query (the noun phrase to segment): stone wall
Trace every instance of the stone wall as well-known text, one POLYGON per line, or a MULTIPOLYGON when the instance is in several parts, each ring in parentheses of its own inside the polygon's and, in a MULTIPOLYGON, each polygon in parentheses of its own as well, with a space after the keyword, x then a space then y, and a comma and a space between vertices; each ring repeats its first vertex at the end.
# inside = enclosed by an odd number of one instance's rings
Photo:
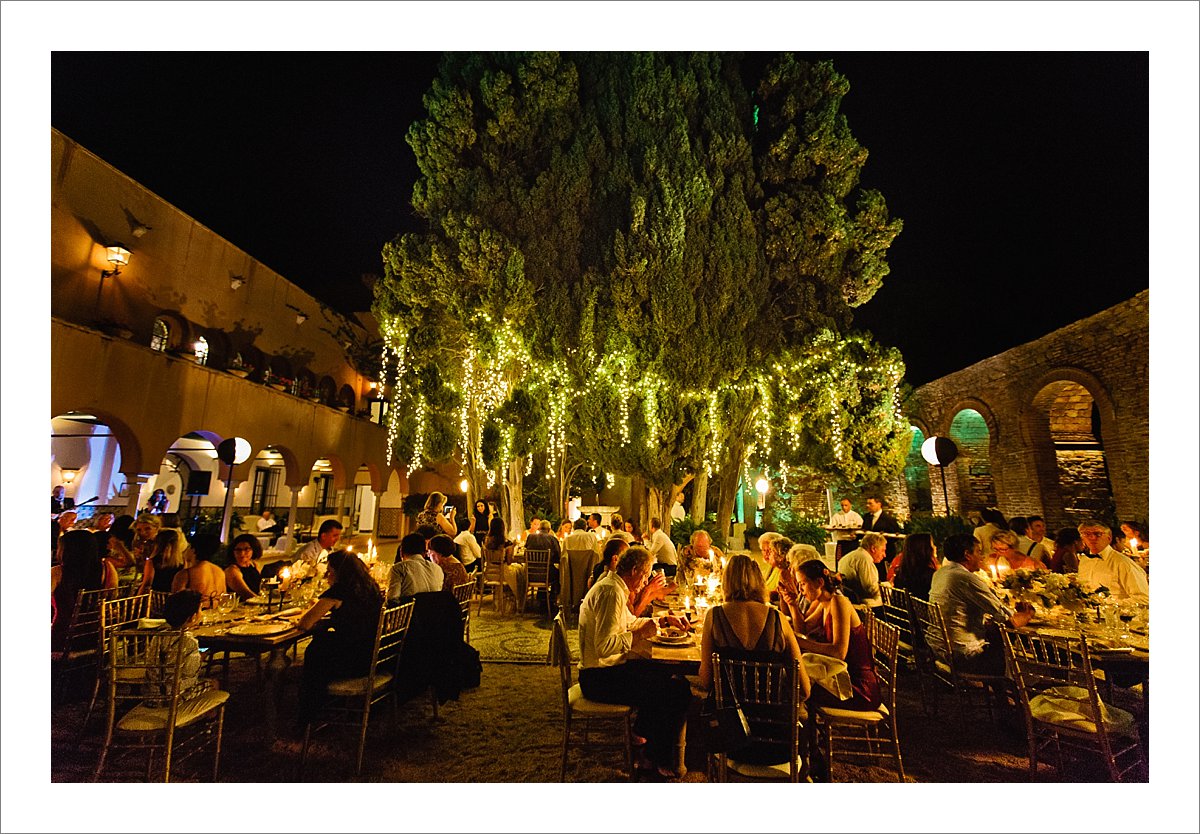
MULTIPOLYGON (((947 470, 952 509, 964 514, 990 498, 1007 516, 1041 513, 1052 527, 1074 522, 1084 513, 1114 514, 1119 519, 1148 517, 1149 489, 1149 430, 1148 387, 1149 291, 1145 290, 1123 303, 915 389, 906 412, 925 435, 953 436, 968 453, 947 470), (951 427, 966 408, 979 413, 987 430, 984 443, 978 425, 965 434, 951 427)), ((942 505, 940 473, 929 472, 934 509, 942 505)))

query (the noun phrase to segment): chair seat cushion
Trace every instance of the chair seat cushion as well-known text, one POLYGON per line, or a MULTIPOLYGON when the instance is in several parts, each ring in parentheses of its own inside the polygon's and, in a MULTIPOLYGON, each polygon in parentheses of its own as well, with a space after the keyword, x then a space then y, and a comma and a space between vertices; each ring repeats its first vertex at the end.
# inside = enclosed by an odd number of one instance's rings
MULTIPOLYGON (((730 769, 744 777, 759 779, 790 779, 790 766, 786 761, 781 763, 768 765, 743 762, 727 757, 727 764, 730 769)), ((797 756, 797 768, 802 774, 803 770, 803 759, 797 756)), ((811 782, 811 777, 807 780, 811 782)))
MULTIPOLYGON (((1082 687, 1070 686, 1055 686, 1028 700, 1032 718, 1041 722, 1091 733, 1097 732, 1088 690, 1082 687)), ((1099 701, 1101 717, 1107 731, 1122 735, 1132 735, 1136 733, 1136 722, 1133 715, 1126 711, 1099 701)))
POLYGON ((881 704, 878 710, 868 710, 864 711, 848 710, 831 707, 819 707, 818 712, 820 716, 828 720, 838 722, 867 724, 880 722, 890 714, 886 705, 881 704))
POLYGON ((579 684, 574 684, 569 691, 569 704, 572 711, 580 715, 602 717, 621 717, 629 713, 634 709, 630 706, 621 704, 610 704, 592 701, 584 697, 579 684))
MULTIPOLYGON (((333 681, 327 685, 327 693, 332 696, 345 697, 351 697, 366 694, 370 681, 369 676, 360 677, 333 681)), ((375 678, 372 693, 378 692, 387 686, 392 680, 394 676, 389 673, 379 673, 375 678)))
MULTIPOLYGON (((225 703, 229 696, 228 692, 217 690, 210 690, 179 703, 175 723, 176 728, 188 726, 225 703)), ((139 704, 119 720, 117 728, 124 731, 139 732, 160 731, 166 729, 170 712, 169 707, 151 707, 139 704)))

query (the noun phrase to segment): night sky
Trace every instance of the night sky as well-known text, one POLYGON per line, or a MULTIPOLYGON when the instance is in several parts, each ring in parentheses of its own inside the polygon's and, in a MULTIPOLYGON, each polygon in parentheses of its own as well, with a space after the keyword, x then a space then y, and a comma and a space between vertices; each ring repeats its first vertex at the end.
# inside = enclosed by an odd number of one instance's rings
MULTIPOLYGON (((890 249, 891 273, 874 299, 858 311, 855 322, 904 354, 910 384, 918 385, 1123 301, 1148 286, 1148 60, 1146 52, 906 52, 800 53, 807 59, 830 58, 852 86, 842 108, 857 139, 871 152, 861 183, 879 189, 905 228, 890 249)), ((379 249, 396 234, 416 228, 408 202, 417 172, 412 152, 404 140, 409 123, 425 114, 421 100, 436 73, 438 53, 84 53, 56 52, 51 61, 51 125, 310 293, 344 312, 368 308, 371 297, 359 276, 382 272, 379 249)))

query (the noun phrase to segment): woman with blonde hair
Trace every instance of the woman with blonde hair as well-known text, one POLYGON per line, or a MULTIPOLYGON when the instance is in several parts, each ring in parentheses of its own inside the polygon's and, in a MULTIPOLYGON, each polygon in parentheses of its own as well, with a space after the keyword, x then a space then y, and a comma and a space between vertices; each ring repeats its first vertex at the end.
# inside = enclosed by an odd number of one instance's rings
MULTIPOLYGON (((525 565, 515 561, 515 543, 507 539, 503 518, 493 517, 483 544, 485 565, 499 561, 502 565, 502 576, 504 585, 512 591, 518 612, 523 612, 528 580, 525 565)), ((502 593, 502 589, 497 588, 496 593, 502 593)))
MULTIPOLYGON (((761 570, 756 562, 747 555, 736 553, 729 558, 723 573, 724 603, 710 609, 706 617, 701 644, 700 685, 702 689, 712 691, 714 679, 713 658, 714 651, 722 657, 763 662, 784 663, 800 659, 801 653, 797 638, 779 610, 767 604, 767 595, 761 570)), ((773 764, 787 761, 790 755, 789 738, 764 742, 755 741, 737 751, 737 760, 763 764, 773 764)), ((807 699, 811 690, 811 684, 803 665, 799 665, 801 694, 807 699)), ((747 717, 753 724, 754 715, 748 713, 747 717)))
POLYGON ((152 590, 167 592, 172 591, 172 584, 176 574, 184 568, 187 544, 181 531, 175 528, 167 528, 159 531, 153 540, 153 547, 150 554, 143 563, 143 578, 137 593, 144 594, 152 590))
POLYGON ((445 515, 442 511, 446 504, 447 498, 443 493, 433 491, 427 498, 424 508, 416 517, 416 526, 429 525, 452 538, 457 535, 457 528, 454 522, 455 509, 452 505, 449 509, 449 516, 445 515))

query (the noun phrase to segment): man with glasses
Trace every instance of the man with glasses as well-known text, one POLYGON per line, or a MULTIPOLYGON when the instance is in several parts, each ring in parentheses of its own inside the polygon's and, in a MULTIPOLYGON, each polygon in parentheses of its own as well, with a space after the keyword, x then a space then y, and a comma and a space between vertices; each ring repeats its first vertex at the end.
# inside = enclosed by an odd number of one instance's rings
POLYGON ((1079 554, 1078 577, 1081 585, 1091 590, 1101 586, 1107 588, 1111 597, 1117 600, 1126 600, 1148 604, 1149 587, 1146 572, 1126 555, 1111 548, 1112 535, 1111 528, 1099 521, 1089 519, 1077 527, 1087 552, 1079 554))

